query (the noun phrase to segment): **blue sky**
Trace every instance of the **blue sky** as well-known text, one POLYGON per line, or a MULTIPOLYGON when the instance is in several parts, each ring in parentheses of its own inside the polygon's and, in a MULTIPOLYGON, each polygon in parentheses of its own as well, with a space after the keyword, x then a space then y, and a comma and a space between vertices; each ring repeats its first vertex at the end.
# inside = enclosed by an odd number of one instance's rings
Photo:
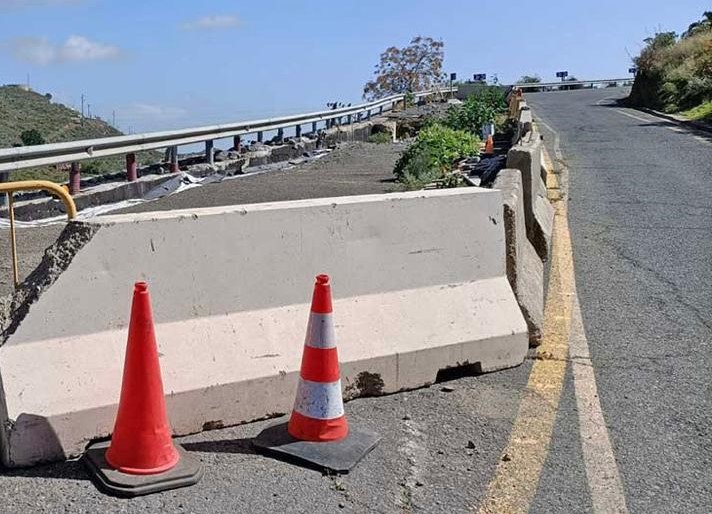
POLYGON ((571 0, 445 1, 420 0, 254 1, 60 0, 0 0, 0 84, 25 82, 28 73, 34 90, 53 93, 57 100, 78 107, 83 92, 92 111, 110 121, 114 110, 119 128, 136 132, 256 118, 322 108, 327 101, 357 102, 381 51, 390 45, 405 45, 415 34, 440 38, 445 42, 445 70, 467 78, 473 73, 496 74, 506 84, 526 73, 553 80, 555 71, 563 69, 580 78, 626 76, 631 56, 638 54, 644 38, 659 30, 682 31, 709 7, 709 0, 571 0))

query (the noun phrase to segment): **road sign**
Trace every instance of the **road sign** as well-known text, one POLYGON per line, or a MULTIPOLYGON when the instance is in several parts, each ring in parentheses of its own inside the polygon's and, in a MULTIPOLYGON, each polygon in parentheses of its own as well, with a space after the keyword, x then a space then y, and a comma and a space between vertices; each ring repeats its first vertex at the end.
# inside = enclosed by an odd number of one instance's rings
POLYGON ((637 69, 636 67, 632 67, 627 71, 631 74, 637 74, 637 69))
POLYGON ((563 79, 567 77, 568 77, 569 74, 568 71, 561 71, 556 73, 556 77, 559 78, 563 79))
POLYGON ((450 81, 456 81, 457 79, 457 74, 455 73, 451 73, 450 76, 450 81))
POLYGON ((486 81, 487 77, 487 75, 485 74, 474 74, 473 76, 473 80, 476 82, 482 82, 486 81))

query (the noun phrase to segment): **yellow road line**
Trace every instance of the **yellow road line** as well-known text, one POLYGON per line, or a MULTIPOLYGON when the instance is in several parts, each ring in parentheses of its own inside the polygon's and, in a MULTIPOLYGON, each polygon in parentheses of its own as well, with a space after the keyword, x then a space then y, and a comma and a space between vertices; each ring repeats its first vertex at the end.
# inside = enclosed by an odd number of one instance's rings
MULTIPOLYGON (((534 498, 543 466, 548 453, 566 369, 575 288, 571 242, 567 218, 567 203, 564 194, 561 201, 555 203, 554 238, 549 286, 545 311, 542 345, 538 349, 529 378, 507 446, 504 450, 493 479, 489 484, 487 495, 479 509, 479 514, 508 513, 527 513, 534 498)), ((554 175, 549 156, 545 155, 544 164, 548 166, 549 175, 554 175)), ((557 179, 557 186, 562 186, 557 179)))

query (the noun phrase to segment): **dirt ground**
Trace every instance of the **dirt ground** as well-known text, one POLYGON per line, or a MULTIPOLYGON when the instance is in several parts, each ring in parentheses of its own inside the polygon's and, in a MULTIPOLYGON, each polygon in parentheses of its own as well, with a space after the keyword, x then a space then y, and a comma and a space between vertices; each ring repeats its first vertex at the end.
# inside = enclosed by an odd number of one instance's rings
POLYGON ((394 182, 392 172, 398 158, 407 146, 403 143, 379 144, 357 142, 345 144, 323 158, 288 169, 253 175, 247 175, 193 189, 115 212, 120 213, 146 212, 240 204, 283 201, 311 198, 385 193, 402 190, 402 186, 394 182))

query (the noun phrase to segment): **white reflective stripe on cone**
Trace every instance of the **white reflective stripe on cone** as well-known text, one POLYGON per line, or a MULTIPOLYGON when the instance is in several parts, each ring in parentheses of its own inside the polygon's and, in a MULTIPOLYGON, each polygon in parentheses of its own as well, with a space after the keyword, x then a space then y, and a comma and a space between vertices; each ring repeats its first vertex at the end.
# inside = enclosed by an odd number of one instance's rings
POLYGON ((333 322, 332 314, 325 314, 311 313, 308 324, 305 345, 316 348, 327 349, 336 347, 336 343, 333 322))
POLYGON ((324 420, 338 418, 344 415, 344 411, 341 390, 341 381, 326 383, 315 382, 306 380, 300 378, 295 401, 294 410, 300 414, 311 418, 324 420))

